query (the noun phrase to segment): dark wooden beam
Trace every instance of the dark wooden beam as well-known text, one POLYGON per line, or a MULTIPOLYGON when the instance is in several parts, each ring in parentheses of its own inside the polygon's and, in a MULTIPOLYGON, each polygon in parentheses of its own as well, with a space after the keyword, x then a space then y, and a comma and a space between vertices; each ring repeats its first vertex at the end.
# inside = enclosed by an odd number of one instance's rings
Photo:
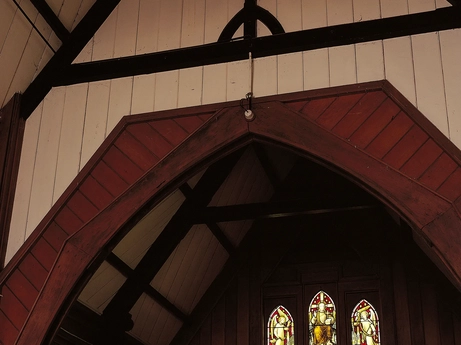
POLYGON ((39 74, 23 93, 21 105, 21 116, 26 120, 56 83, 56 79, 74 60, 103 23, 121 0, 97 0, 57 51, 39 74))
MULTIPOLYGON (((184 322, 186 319, 186 315, 165 297, 159 292, 150 285, 146 287, 145 293, 156 301, 160 305, 178 318, 184 322)), ((130 277, 133 273, 133 269, 117 256, 112 251, 105 260, 123 275, 126 277, 130 277)))
POLYGON ((207 223, 206 225, 224 248, 228 253, 229 255, 233 255, 235 251, 235 247, 234 246, 226 236, 220 227, 215 223, 207 223))
POLYGON ((76 64, 71 65, 54 79, 54 86, 58 86, 138 75, 199 66, 247 59, 251 50, 253 58, 311 50, 391 38, 457 28, 461 28, 461 11, 453 6, 434 11, 360 22, 294 32, 238 41, 217 43, 135 56, 76 64))
POLYGON ((195 187, 193 191, 193 196, 187 198, 158 237, 122 286, 105 309, 103 313, 109 320, 115 320, 122 316, 127 315, 140 296, 147 290, 152 280, 176 247, 185 236, 193 225, 189 220, 194 213, 206 206, 230 172, 242 154, 242 150, 233 153, 209 167, 195 187))
POLYGON ((31 0, 31 2, 35 7, 61 41, 61 42, 65 42, 69 37, 69 32, 62 23, 50 7, 45 0, 31 0))
POLYGON ((6 254, 12 212, 21 152, 25 124, 23 119, 20 118, 20 95, 16 94, 0 111, 0 272, 3 267, 6 254))
POLYGON ((276 172, 269 159, 266 152, 262 146, 258 144, 253 145, 257 157, 265 172, 265 173, 274 189, 274 190, 278 190, 279 189, 281 185, 281 181, 276 172))
POLYGON ((299 216, 305 216, 330 213, 355 211, 375 208, 379 205, 367 203, 351 205, 351 203, 335 202, 323 203, 323 205, 315 200, 294 200, 292 201, 261 203, 255 203, 226 206, 212 207, 208 207, 194 214, 190 220, 196 224, 206 224, 220 222, 224 222, 244 220, 271 218, 281 218, 299 216))

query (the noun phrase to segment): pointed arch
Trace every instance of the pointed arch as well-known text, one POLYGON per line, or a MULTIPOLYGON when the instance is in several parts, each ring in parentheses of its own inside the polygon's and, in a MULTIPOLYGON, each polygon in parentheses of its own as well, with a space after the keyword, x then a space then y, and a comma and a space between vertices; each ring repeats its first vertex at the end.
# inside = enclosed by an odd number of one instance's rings
POLYGON ((336 337, 337 328, 336 325, 336 307, 333 300, 325 291, 321 290, 313 297, 309 305, 308 312, 309 338, 309 345, 324 344, 328 343, 331 344, 337 344, 336 337))
POLYGON ((352 338, 352 345, 381 345, 380 334, 380 327, 378 314, 373 305, 363 298, 354 308, 351 315, 352 338))
POLYGON ((98 264, 133 223, 151 207, 158 203, 192 173, 204 168, 235 150, 252 142, 267 143, 285 148, 323 164, 356 182, 398 213, 412 227, 414 238, 428 255, 460 290, 461 284, 461 152, 386 81, 256 99, 253 105, 256 120, 246 123, 238 102, 131 117, 123 120, 33 233, 21 250, 0 274, 3 298, 0 307, 0 340, 5 344, 16 343, 22 345, 40 344, 63 316, 84 282, 88 268, 98 264), (24 275, 32 283, 25 294, 18 297, 13 294, 19 275, 24 275), (174 134, 173 143, 153 145, 162 129, 174 134), (123 181, 114 175, 114 170, 124 175, 123 181), (361 114, 359 119, 352 114, 361 114))
POLYGON ((284 306, 280 305, 273 310, 269 316, 267 324, 267 345, 295 345, 294 336, 295 338, 294 328, 295 322, 290 312, 284 306))

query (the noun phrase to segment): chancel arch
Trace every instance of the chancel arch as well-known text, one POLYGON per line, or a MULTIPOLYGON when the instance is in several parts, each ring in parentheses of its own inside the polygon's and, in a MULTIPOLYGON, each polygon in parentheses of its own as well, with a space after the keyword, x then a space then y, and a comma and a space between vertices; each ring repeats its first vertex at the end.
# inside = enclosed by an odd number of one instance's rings
MULTIPOLYGON (((253 104, 254 121, 246 121, 238 102, 216 106, 150 114, 123 120, 41 223, 26 244, 1 274, 3 327, 12 331, 0 333, 2 343, 38 344, 52 339, 69 309, 93 273, 105 261, 114 266, 127 278, 101 313, 102 330, 108 325, 124 334, 134 327, 130 313, 139 298, 152 299, 180 323, 169 341, 172 345, 186 344, 193 338, 232 281, 241 263, 250 260, 255 232, 235 236, 235 231, 219 229, 222 222, 247 220, 244 209, 250 209, 253 219, 272 219, 287 216, 302 216, 325 213, 330 209, 348 211, 372 208, 377 204, 292 204, 283 200, 266 208, 260 206, 278 192, 287 162, 280 163, 289 156, 301 157, 351 181, 384 206, 403 223, 408 223, 414 239, 457 288, 461 288, 461 246, 452 246, 460 240, 461 153, 386 81, 257 99, 253 104), (211 273, 201 296, 190 305, 159 292, 165 284, 154 285, 166 262, 173 263, 172 252, 183 242, 207 237, 221 252, 222 266, 211 273), (169 216, 145 256, 130 266, 113 252, 117 245, 142 218, 178 189, 182 195, 174 212, 169 216), (231 209, 224 208, 218 195, 244 195, 232 193, 232 185, 223 186, 244 157, 251 162, 259 157, 247 174, 236 178, 247 193, 256 193, 257 199, 248 199, 241 205, 232 205, 232 197, 227 202, 231 209), (21 275, 34 283, 22 301, 11 293, 21 275), (176 141, 160 145, 153 140, 161 128, 168 127, 176 141), (260 150, 262 145, 291 153, 267 157, 260 150), (261 165, 266 177, 264 181, 255 177, 261 165), (244 185, 250 176, 255 181, 244 185)), ((328 269, 311 278, 312 270, 302 271, 296 276, 306 280, 304 285, 294 285, 291 295, 296 315, 304 313, 298 297, 315 285, 327 283, 338 271, 328 269)), ((273 265, 259 276, 262 282, 270 277, 289 244, 294 245, 296 237, 280 242, 280 230, 270 240, 274 249, 265 259, 273 265)), ((349 282, 347 277, 335 288, 341 291, 349 282)), ((249 305, 242 302, 236 306, 237 313, 249 305)), ((234 305, 230 296, 227 306, 234 305)), ((243 286, 232 287, 240 292, 243 286)), ((223 317, 215 315, 215 321, 223 317)))

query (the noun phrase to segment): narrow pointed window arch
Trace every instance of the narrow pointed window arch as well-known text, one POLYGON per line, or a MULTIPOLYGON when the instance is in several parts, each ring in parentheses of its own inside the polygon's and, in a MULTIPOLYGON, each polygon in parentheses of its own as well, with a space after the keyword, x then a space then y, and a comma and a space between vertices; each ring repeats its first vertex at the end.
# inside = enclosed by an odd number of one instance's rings
POLYGON ((325 291, 319 291, 312 299, 308 311, 309 333, 309 345, 324 345, 337 344, 336 335, 336 307, 331 297, 325 291))
POLYGON ((363 299, 357 304, 353 310, 351 317, 352 333, 352 345, 380 345, 380 331, 379 318, 377 313, 375 309, 367 300, 363 299))
POLYGON ((267 345, 294 345, 294 321, 289 311, 283 306, 279 304, 271 313, 268 320, 267 327, 267 345))

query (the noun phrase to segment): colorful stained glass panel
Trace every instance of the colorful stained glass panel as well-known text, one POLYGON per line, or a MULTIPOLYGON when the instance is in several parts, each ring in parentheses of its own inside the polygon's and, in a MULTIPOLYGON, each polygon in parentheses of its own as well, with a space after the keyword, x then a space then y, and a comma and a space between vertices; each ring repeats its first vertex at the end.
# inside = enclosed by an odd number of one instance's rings
POLYGON ((330 345, 337 344, 336 335, 336 308, 334 303, 330 296, 323 291, 319 291, 313 298, 309 306, 308 321, 309 319, 309 345, 330 345))
POLYGON ((294 321, 291 315, 287 309, 283 306, 279 306, 274 309, 270 315, 268 322, 268 340, 267 345, 294 345, 294 321))
POLYGON ((374 308, 367 300, 363 299, 356 306, 353 311, 351 316, 352 332, 352 345, 380 345, 380 330, 378 314, 374 308))

